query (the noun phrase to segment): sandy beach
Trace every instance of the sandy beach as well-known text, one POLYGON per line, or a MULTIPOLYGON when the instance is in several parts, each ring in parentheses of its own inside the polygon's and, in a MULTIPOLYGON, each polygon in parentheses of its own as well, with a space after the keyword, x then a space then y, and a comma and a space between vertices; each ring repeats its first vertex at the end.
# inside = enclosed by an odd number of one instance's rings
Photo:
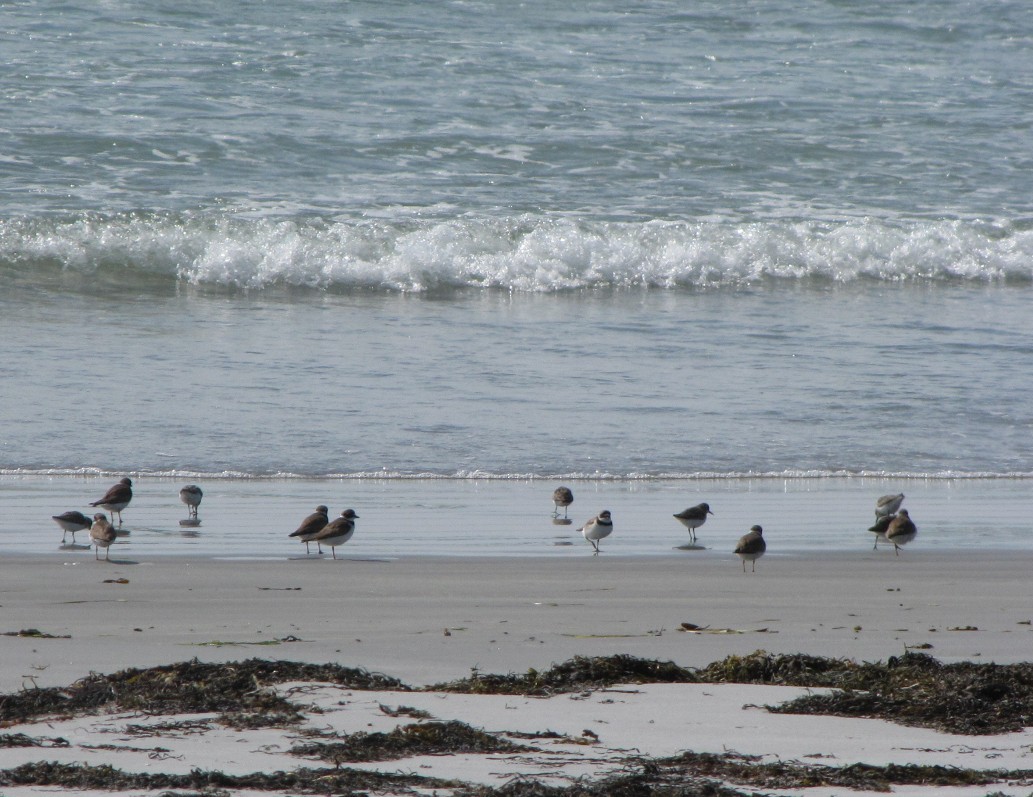
POLYGON ((7 639, 0 688, 12 692, 31 679, 39 685, 61 686, 85 674, 194 658, 216 662, 256 656, 316 662, 332 661, 386 673, 416 686, 462 677, 475 667, 486 672, 521 672, 579 655, 629 654, 700 667, 725 656, 764 650, 874 660, 902 654, 907 646, 932 645, 927 651, 943 661, 982 660, 1002 663, 1028 660, 1033 646, 1033 600, 1029 588, 1029 557, 1011 554, 933 553, 912 548, 899 558, 879 552, 801 557, 764 556, 751 575, 730 555, 721 565, 687 558, 587 557, 575 560, 414 558, 386 561, 357 558, 237 562, 169 558, 145 562, 117 556, 118 563, 96 562, 92 555, 19 557, 3 561, 0 598, 4 633, 33 627, 58 639, 7 639), (727 633, 685 633, 678 630, 683 622, 727 633))
MULTIPOLYGON (((482 673, 520 673, 578 657, 622 653, 699 668, 730 655, 762 650, 876 661, 918 649, 942 661, 1027 662, 1033 642, 1033 607, 1028 584, 1029 557, 1011 552, 909 551, 899 558, 881 552, 765 557, 746 575, 734 556, 721 563, 674 557, 501 558, 291 559, 274 562, 233 562, 171 557, 148 562, 120 556, 110 563, 79 555, 15 556, 0 563, 0 629, 4 634, 2 692, 71 684, 85 675, 185 661, 226 662, 257 657, 358 667, 396 677, 409 686, 424 686, 482 673)), ((403 701, 492 730, 549 729, 572 733, 595 727, 603 745, 587 760, 549 769, 555 777, 600 776, 622 765, 632 747, 644 756, 729 751, 784 760, 807 756, 827 764, 917 762, 991 769, 1023 769, 1033 764, 1033 733, 964 737, 867 720, 769 716, 757 706, 789 699, 802 690, 778 687, 676 685, 639 687, 615 697, 594 696, 572 713, 569 696, 541 700, 406 694, 403 701), (581 709, 593 705, 597 723, 581 709)), ((506 765, 431 756, 428 774, 499 785, 529 764, 518 757, 506 765)), ((227 770, 210 746, 185 753, 178 763, 92 753, 88 760, 155 772, 209 765, 227 770)), ((30 760, 87 760, 74 746, 60 751, 34 749, 0 750, 3 770, 30 760)), ((267 741, 275 761, 245 756, 228 769, 271 767, 280 770, 307 763, 284 754, 283 743, 267 741)), ((351 690, 346 701, 369 706, 400 703, 398 695, 362 695, 351 690)), ((383 771, 406 769, 412 761, 381 764, 383 771)), ((338 689, 319 698, 340 708, 338 689)))

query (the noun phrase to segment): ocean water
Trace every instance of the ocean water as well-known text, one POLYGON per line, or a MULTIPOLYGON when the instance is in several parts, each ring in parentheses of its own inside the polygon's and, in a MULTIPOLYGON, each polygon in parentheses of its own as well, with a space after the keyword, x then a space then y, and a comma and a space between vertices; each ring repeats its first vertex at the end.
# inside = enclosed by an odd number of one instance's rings
MULTIPOLYGON (((823 520, 808 513, 816 490, 863 543, 872 499, 883 492, 923 493, 944 545, 1024 545, 1026 498, 1033 478, 1033 67, 1033 17, 1022 2, 770 2, 500 4, 483 2, 90 3, 25 1, 3 7, 0 246, 0 546, 24 551, 23 526, 53 527, 47 515, 79 506, 128 473, 162 518, 137 520, 153 530, 172 524, 168 552, 185 543, 175 527, 176 484, 195 481, 236 509, 221 554, 256 553, 245 532, 273 512, 275 534, 340 493, 363 514, 441 533, 467 519, 470 529, 435 546, 403 535, 379 551, 527 553, 521 533, 549 547, 548 494, 560 479, 657 529, 670 513, 711 495, 739 496, 744 518, 724 532, 734 538, 767 510, 801 547, 823 520), (749 501, 757 493, 795 496, 781 509, 749 501)), ((631 553, 671 547, 641 534, 631 553)))

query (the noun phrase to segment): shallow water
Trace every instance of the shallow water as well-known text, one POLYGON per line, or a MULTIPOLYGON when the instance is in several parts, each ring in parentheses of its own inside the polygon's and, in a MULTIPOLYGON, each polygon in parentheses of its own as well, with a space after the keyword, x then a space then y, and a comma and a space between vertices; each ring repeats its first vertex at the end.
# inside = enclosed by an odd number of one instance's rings
POLYGON ((755 474, 1010 475, 1033 473, 1029 395, 1033 388, 1033 338, 1026 291, 964 286, 932 289, 889 287, 773 290, 709 294, 634 292, 535 297, 481 294, 438 301, 400 296, 244 297, 136 297, 120 300, 42 294, 37 301, 13 301, 0 319, 5 345, 0 462, 6 472, 178 474, 187 479, 220 475, 445 475, 658 477, 755 474))
MULTIPOLYGON (((978 483, 1011 508, 1033 476, 1033 293, 1033 207, 1028 184, 1033 85, 1027 65, 1033 22, 1024 3, 918 3, 700 2, 689 11, 656 1, 625 6, 601 0, 547 9, 533 5, 302 2, 169 7, 27 2, 5 9, 3 156, 5 193, 0 215, 0 471, 5 491, 0 533, 17 548, 22 530, 88 498, 63 486, 110 483, 127 472, 142 485, 170 485, 131 543, 203 548, 257 528, 270 535, 269 553, 331 484, 385 512, 361 521, 382 551, 432 551, 455 532, 449 501, 481 532, 451 548, 558 552, 538 509, 556 479, 580 481, 619 515, 613 545, 668 550, 667 515, 683 506, 621 508, 619 498, 688 490, 735 495, 737 507, 785 482, 803 499, 832 484, 832 518, 845 541, 866 527, 874 494, 925 484, 937 496, 919 524, 924 541, 959 522, 935 514, 978 483), (193 480, 226 492, 228 520, 215 501, 198 537, 180 536, 174 486, 193 480), (61 488, 24 515, 18 485, 50 484, 61 488), (264 490, 286 499, 274 533, 247 500, 275 513, 264 490), (447 504, 416 518, 406 506, 440 500, 447 504)), ((767 515, 796 546, 829 519, 801 500, 729 518, 724 546, 767 515)), ((985 503, 965 501, 953 546, 1021 538, 1018 503, 981 533, 985 503)))
MULTIPOLYGON (((874 536, 866 530, 874 522, 874 498, 889 492, 906 492, 905 505, 920 529, 917 539, 901 551, 900 557, 921 558, 923 550, 963 551, 977 549, 1033 550, 1028 521, 1029 481, 1009 479, 931 480, 829 479, 738 479, 671 481, 568 482, 575 494, 568 526, 553 522, 552 482, 523 480, 229 479, 205 482, 199 527, 180 526, 188 511, 178 498, 179 481, 150 478, 136 481, 133 501, 123 514, 125 535, 112 548, 112 559, 137 562, 170 555, 239 560, 304 558, 304 546, 287 536, 317 504, 327 503, 332 517, 351 506, 360 516, 354 538, 337 552, 341 558, 384 559, 414 556, 591 557, 592 549, 576 531, 587 518, 606 508, 614 514, 615 532, 601 543, 602 556, 677 556, 711 559, 716 567, 739 568, 732 551, 739 536, 758 523, 764 527, 769 558, 856 550, 858 557, 877 555, 892 564, 894 552, 884 544, 873 553, 874 536), (671 515, 706 500, 715 514, 697 532, 697 547, 688 548, 689 534, 671 515)), ((89 513, 88 502, 102 496, 110 480, 92 478, 1 476, 0 497, 6 512, 0 536, 0 551, 10 554, 50 553, 75 558, 94 558, 88 549, 61 548, 61 531, 49 516, 75 507, 89 513)), ((89 538, 80 532, 78 542, 85 545, 89 538)))

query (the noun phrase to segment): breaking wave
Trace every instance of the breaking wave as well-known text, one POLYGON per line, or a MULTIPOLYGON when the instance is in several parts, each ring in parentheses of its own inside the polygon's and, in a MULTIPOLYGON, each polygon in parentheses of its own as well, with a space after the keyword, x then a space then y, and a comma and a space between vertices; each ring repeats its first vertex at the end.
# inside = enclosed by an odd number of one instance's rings
POLYGON ((344 220, 321 218, 253 218, 200 213, 85 214, 66 218, 0 219, 0 276, 26 284, 71 275, 78 278, 117 273, 120 280, 148 285, 169 283, 252 291, 278 287, 344 291, 353 290, 423 293, 452 290, 485 289, 545 293, 604 288, 731 289, 779 284, 885 282, 1011 284, 1033 284, 1033 228, 1009 222, 848 220, 841 222, 607 222, 527 215, 506 219, 460 218, 452 220, 344 220))

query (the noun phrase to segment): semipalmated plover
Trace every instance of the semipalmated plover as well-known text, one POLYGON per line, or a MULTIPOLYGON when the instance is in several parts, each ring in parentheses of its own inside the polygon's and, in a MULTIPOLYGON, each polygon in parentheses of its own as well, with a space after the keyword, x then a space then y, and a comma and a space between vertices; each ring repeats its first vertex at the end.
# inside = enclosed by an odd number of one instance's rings
POLYGON ((553 517, 559 517, 559 508, 564 508, 564 518, 567 518, 567 508, 572 504, 574 499, 572 491, 569 488, 561 486, 556 489, 553 494, 553 499, 555 506, 553 517))
POLYGON ((600 552, 598 541, 610 535, 613 530, 613 524, 610 510, 604 510, 597 516, 592 518, 584 524, 580 530, 586 540, 590 542, 593 546, 596 554, 600 552))
POLYGON ((875 507, 875 514, 877 519, 886 516, 893 516, 899 509, 905 497, 903 493, 898 494, 884 495, 877 499, 875 507))
POLYGON ((900 547, 908 543, 914 539, 917 534, 917 527, 911 519, 907 510, 901 509, 889 524, 886 533, 886 539, 894 545, 895 554, 899 556, 899 551, 900 547))
POLYGON ((761 525, 755 525, 751 527, 750 532, 740 538, 734 552, 742 559, 744 574, 746 571, 745 565, 747 560, 752 563, 752 571, 755 572, 755 561, 765 553, 766 549, 766 543, 762 535, 763 531, 761 525))
POLYGON ((335 547, 346 543, 353 536, 355 528, 355 520, 360 517, 351 509, 345 509, 340 516, 329 523, 311 539, 319 544, 326 544, 331 547, 333 558, 336 559, 335 547))
POLYGON ((77 510, 71 510, 51 517, 64 531, 62 545, 66 542, 67 533, 71 531, 74 545, 76 532, 88 529, 91 527, 93 520, 77 510))
POLYGON ((121 511, 131 502, 133 496, 131 479, 123 477, 118 484, 112 486, 100 500, 88 504, 92 506, 105 508, 112 513, 112 517, 117 513, 120 527, 122 523, 121 511))
POLYGON ((116 538, 116 533, 114 528, 103 513, 97 513, 94 516, 90 532, 91 539, 95 545, 95 558, 99 560, 99 548, 103 546, 106 550, 106 560, 110 560, 110 546, 116 538))
POLYGON ((190 517, 197 518, 198 514, 198 509, 203 497, 203 491, 199 486, 191 484, 183 487, 179 492, 180 499, 188 508, 188 513, 190 517))
MULTIPOLYGON (((299 537, 301 541, 305 543, 306 547, 306 554, 310 553, 309 543, 313 538, 317 534, 329 524, 328 511, 328 507, 324 505, 320 505, 316 507, 315 511, 304 519, 298 529, 291 533, 289 537, 299 537)), ((317 544, 317 548, 321 554, 321 547, 317 544)))
POLYGON ((696 541, 695 529, 701 526, 705 523, 708 514, 714 515, 708 504, 704 502, 673 515, 673 516, 687 528, 690 534, 690 538, 692 542, 696 541))

